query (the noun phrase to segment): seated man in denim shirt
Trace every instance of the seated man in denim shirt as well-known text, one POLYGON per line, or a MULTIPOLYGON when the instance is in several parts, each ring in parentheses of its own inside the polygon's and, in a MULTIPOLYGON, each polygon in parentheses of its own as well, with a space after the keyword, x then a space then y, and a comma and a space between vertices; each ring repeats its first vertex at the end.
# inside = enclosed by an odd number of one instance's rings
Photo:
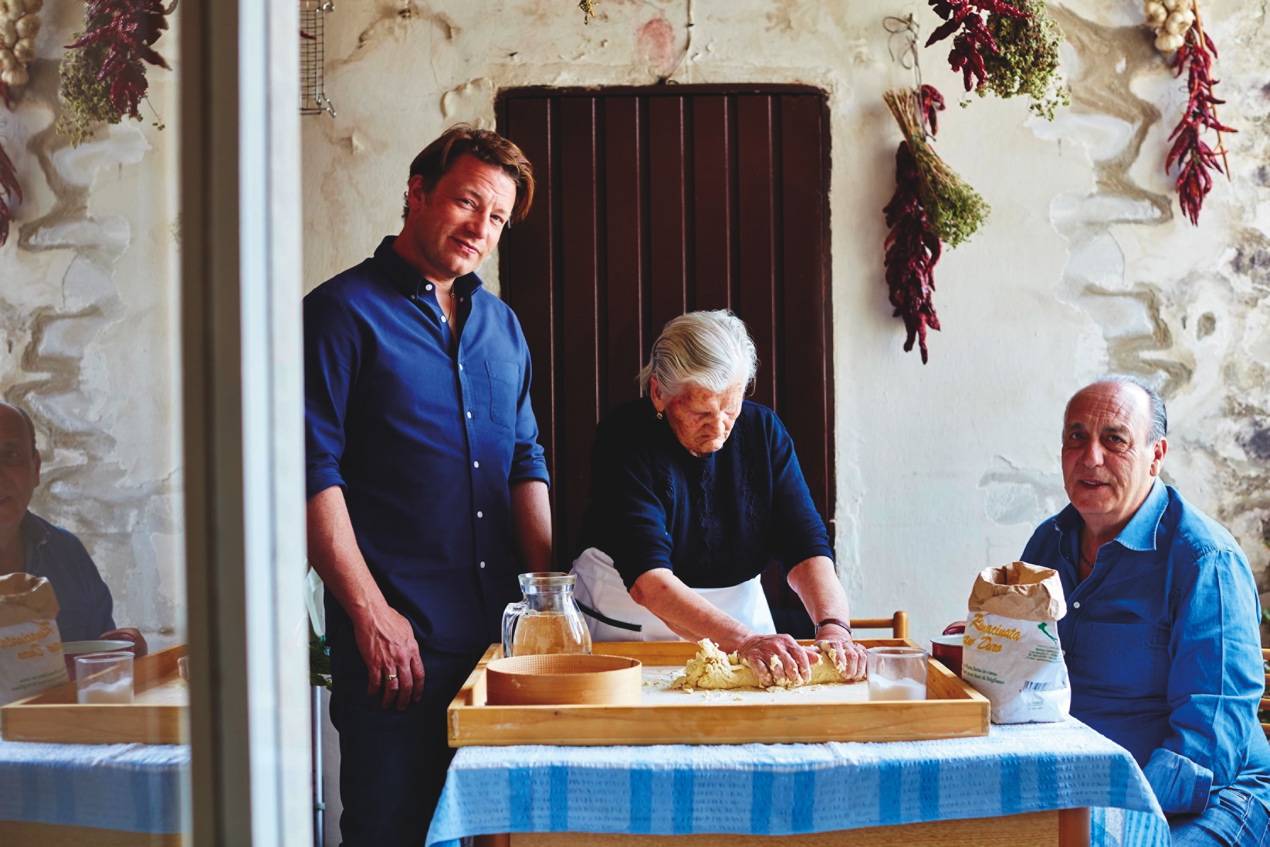
POLYGON ((36 447, 34 427, 29 417, 19 408, 0 401, 0 574, 23 572, 47 578, 52 585, 59 603, 58 628, 63 642, 102 639, 120 639, 134 642, 138 656, 146 653, 146 643, 140 632, 134 628, 117 629, 113 618, 111 594, 84 546, 75 536, 28 511, 30 500, 39 481, 40 455, 36 447))
POLYGON ((1157 478, 1167 450, 1165 405, 1155 390, 1130 378, 1114 377, 1086 386, 1068 401, 1063 427, 1062 470, 1070 505, 1038 527, 1022 555, 1025 561, 1054 568, 1060 573, 1070 609, 1058 625, 1073 688, 1072 714, 1129 750, 1141 766, 1170 822, 1174 845, 1258 845, 1270 842, 1270 749, 1256 716, 1264 685, 1257 590, 1247 559, 1230 533, 1157 478))

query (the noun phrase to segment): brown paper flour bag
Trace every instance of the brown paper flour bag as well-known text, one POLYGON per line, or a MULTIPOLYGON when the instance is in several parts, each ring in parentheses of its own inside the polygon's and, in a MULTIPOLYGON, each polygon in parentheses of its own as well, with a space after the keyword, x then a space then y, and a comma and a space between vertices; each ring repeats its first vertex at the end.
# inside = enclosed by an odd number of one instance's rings
POLYGON ((14 573, 0 577, 0 704, 36 694, 52 686, 66 682, 68 678, 62 655, 62 644, 56 621, 59 608, 53 589, 47 579, 24 573, 14 573))
POLYGON ((1060 721, 1067 717, 1070 707, 1071 691, 1056 624, 1067 612, 1060 576, 1054 570, 1016 561, 1006 566, 986 568, 978 575, 969 599, 961 676, 991 701, 992 721, 999 724, 1060 721))

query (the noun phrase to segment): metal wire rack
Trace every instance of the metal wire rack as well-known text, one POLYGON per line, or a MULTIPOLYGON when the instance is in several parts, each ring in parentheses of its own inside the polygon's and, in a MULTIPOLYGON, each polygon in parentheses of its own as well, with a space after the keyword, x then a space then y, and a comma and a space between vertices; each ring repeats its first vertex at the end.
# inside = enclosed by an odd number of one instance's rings
POLYGON ((324 30, 325 16, 334 10, 334 0, 300 0, 300 114, 306 115, 328 114, 333 117, 337 114, 333 104, 324 91, 324 30))

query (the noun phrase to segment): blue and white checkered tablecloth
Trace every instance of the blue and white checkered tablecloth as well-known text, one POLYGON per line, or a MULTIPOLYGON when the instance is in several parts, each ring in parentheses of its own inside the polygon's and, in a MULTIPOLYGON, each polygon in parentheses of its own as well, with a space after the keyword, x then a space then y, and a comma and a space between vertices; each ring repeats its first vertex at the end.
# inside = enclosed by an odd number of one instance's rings
POLYGON ((993 727, 987 737, 919 742, 575 747, 555 746, 467 747, 457 752, 427 838, 427 845, 451 845, 462 836, 503 832, 585 832, 651 834, 735 833, 783 835, 949 819, 977 818, 1076 807, 1092 807, 1092 844, 1108 847, 1154 847, 1168 844, 1167 826, 1145 777, 1128 752, 1074 719, 1060 723, 993 727))
POLYGON ((91 745, 0 741, 0 821, 69 825, 142 833, 179 833, 182 829, 181 782, 189 768, 189 747, 178 745, 119 744, 91 745))

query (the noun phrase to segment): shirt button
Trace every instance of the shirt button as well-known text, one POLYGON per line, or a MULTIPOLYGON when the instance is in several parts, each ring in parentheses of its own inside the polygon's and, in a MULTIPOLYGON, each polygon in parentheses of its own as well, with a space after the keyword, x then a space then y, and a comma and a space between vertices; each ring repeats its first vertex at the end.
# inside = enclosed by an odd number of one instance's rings
POLYGON ((479 562, 479 566, 482 570, 483 569, 487 566, 485 561, 481 561, 479 562))
POLYGON ((459 363, 458 368, 461 371, 465 370, 464 369, 464 367, 462 363, 459 363))
POLYGON ((479 519, 483 518, 483 511, 478 510, 476 513, 476 517, 479 519))
POLYGON ((466 417, 470 420, 473 416, 471 411, 466 411, 466 417))
POLYGON ((1079 601, 1077 601, 1073 603, 1073 607, 1077 609, 1078 609, 1082 606, 1081 605, 1079 601))
POLYGON ((474 461, 473 463, 473 467, 476 468, 480 468, 479 461, 474 461))
POLYGON ((429 283, 425 285, 425 290, 428 291, 432 291, 433 289, 433 285, 429 283))
POLYGON ((445 323, 446 321, 447 323, 447 318, 443 315, 441 318, 441 322, 445 323))

